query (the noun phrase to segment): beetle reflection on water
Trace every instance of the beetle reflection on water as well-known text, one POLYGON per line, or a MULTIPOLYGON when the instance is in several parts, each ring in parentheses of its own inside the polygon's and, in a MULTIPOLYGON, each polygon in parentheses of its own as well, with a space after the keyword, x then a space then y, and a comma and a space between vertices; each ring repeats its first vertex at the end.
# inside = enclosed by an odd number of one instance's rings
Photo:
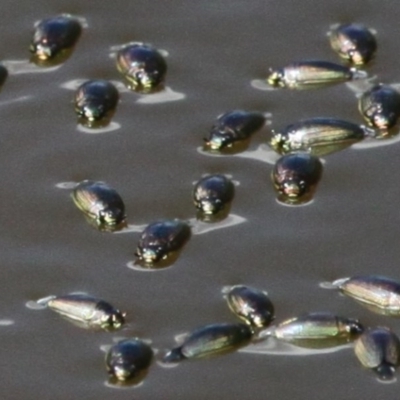
POLYGON ((129 381, 141 379, 151 365, 153 358, 153 351, 149 345, 142 340, 135 338, 130 339, 125 339, 120 341, 110 348, 106 355, 105 361, 106 363, 106 368, 110 376, 118 381, 129 383, 129 381))
POLYGON ((374 135, 374 131, 358 124, 335 118, 318 117, 296 122, 289 125, 279 132, 273 132, 269 145, 280 154, 287 154, 300 151, 307 152, 317 156, 326 155, 346 148, 355 143, 362 141, 365 137, 374 135))
POLYGON ((82 26, 77 18, 67 14, 63 14, 55 17, 45 19, 41 21, 36 25, 30 47, 30 50, 33 55, 33 59, 36 63, 46 65, 46 62, 52 62, 56 63, 64 61, 70 54, 70 53, 77 42, 82 32, 82 26))
POLYGON ((156 221, 148 225, 141 234, 137 248, 135 253, 139 260, 139 263, 142 263, 146 266, 156 266, 160 261, 168 259, 175 252, 179 252, 190 238, 191 234, 191 227, 185 222, 177 219, 169 220, 168 219, 156 221))
POLYGON ((309 202, 312 198, 316 187, 322 175, 323 167, 321 161, 316 157, 307 153, 295 153, 282 156, 276 163, 271 175, 274 186, 278 194, 279 201, 289 205, 295 205, 309 202))
POLYGON ((52 296, 46 303, 47 307, 80 326, 84 328, 99 328, 107 330, 115 330, 121 328, 125 321, 125 313, 121 312, 106 301, 84 294, 68 294, 70 295, 58 296, 52 296))
POLYGON ((75 94, 75 110, 78 116, 85 125, 90 127, 93 125, 99 124, 106 125, 109 121, 117 106, 119 99, 119 93, 116 87, 111 82, 104 80, 90 80, 80 85, 75 94))
POLYGON ((375 36, 368 28, 360 24, 344 24, 336 27, 329 33, 330 43, 333 50, 337 52, 340 57, 356 65, 362 65, 368 63, 375 55, 377 48, 377 44, 375 36))
POLYGON ((271 69, 266 82, 273 87, 278 87, 292 89, 312 89, 345 82, 358 79, 363 79, 367 76, 365 72, 361 71, 338 64, 326 61, 304 61, 293 63, 278 69, 271 69))
POLYGON ((90 220, 94 221, 97 227, 102 230, 111 230, 111 231, 119 229, 125 222, 126 217, 125 212, 125 206, 121 197, 116 190, 112 188, 104 182, 85 180, 78 184, 74 189, 71 196, 75 204, 90 220))
POLYGON ((253 334, 252 330, 248 325, 240 323, 220 323, 216 324, 212 324, 201 327, 195 330, 186 337, 181 345, 168 352, 163 358, 163 362, 168 363, 175 363, 187 359, 193 359, 204 358, 224 354, 235 350, 248 344, 252 338, 253 334))
POLYGON ((258 289, 249 286, 241 285, 235 285, 224 291, 224 296, 232 312, 254 329, 259 329, 267 327, 274 319, 274 307, 267 293, 258 289))
POLYGON ((167 71, 167 64, 161 53, 155 48, 148 44, 140 43, 131 43, 122 47, 117 54, 117 68, 124 76, 129 83, 130 88, 135 91, 146 93, 150 93, 161 89, 164 82, 167 71))
POLYGON ((225 113, 219 117, 211 129, 209 136, 204 139, 204 146, 206 150, 215 151, 221 151, 229 149, 241 151, 247 147, 251 136, 263 127, 266 120, 264 114, 257 112, 250 112, 242 110, 234 110, 225 113))
POLYGON ((395 377, 395 371, 400 361, 400 342, 398 336, 388 328, 384 327, 378 327, 376 328, 369 328, 356 340, 354 349, 355 353, 361 364, 365 367, 373 370, 377 375, 379 380, 384 381, 393 381, 395 377))

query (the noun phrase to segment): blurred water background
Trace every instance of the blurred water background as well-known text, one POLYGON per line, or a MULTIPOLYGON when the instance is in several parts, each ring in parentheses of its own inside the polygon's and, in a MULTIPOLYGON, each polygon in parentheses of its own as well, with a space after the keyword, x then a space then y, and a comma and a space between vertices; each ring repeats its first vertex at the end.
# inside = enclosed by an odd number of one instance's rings
MULTIPOLYGON (((330 48, 326 33, 333 23, 358 22, 376 29, 379 49, 367 73, 386 83, 399 82, 400 5, 396 0, 274 1, 112 1, 4 1, 0 18, 1 58, 18 66, 29 58, 29 45, 35 21, 65 12, 86 17, 88 24, 71 57, 60 68, 11 74, 0 94, 1 144, 0 170, 2 209, 0 216, 1 269, 0 325, 2 400, 97 399, 193 399, 307 399, 321 397, 333 399, 393 399, 398 395, 397 384, 385 385, 378 383, 372 373, 361 368, 351 349, 330 354, 294 356, 285 354, 265 355, 239 352, 208 360, 181 363, 177 368, 165 369, 154 363, 141 387, 117 390, 103 385, 107 378, 100 346, 112 343, 115 337, 133 335, 149 339, 160 353, 174 345, 174 336, 208 323, 236 321, 221 296, 222 286, 243 283, 267 290, 276 308, 277 321, 308 311, 329 311, 360 319, 367 325, 388 325, 400 334, 400 321, 374 314, 334 292, 320 289, 319 282, 357 274, 383 274, 400 280, 399 212, 399 144, 381 141, 377 147, 362 146, 325 157, 325 171, 312 205, 301 207, 285 207, 277 203, 269 175, 273 165, 258 159, 234 156, 210 157, 197 151, 218 114, 234 109, 255 110, 272 113, 272 127, 279 128, 305 117, 328 116, 363 122, 358 112, 355 94, 345 84, 314 91, 257 91, 250 84, 253 79, 263 79, 270 68, 305 59, 340 61, 330 48), (58 183, 88 179, 103 180, 118 190, 126 202, 129 223, 143 225, 160 218, 193 218, 196 214, 191 199, 192 183, 208 172, 231 174, 239 183, 231 212, 246 219, 244 223, 194 236, 172 268, 146 273, 126 268, 133 259, 139 233, 110 234, 98 232, 88 225, 69 197, 68 191, 57 188, 58 183), (131 41, 142 41, 168 51, 167 87, 186 96, 180 100, 150 104, 140 102, 141 95, 125 91, 113 120, 121 129, 94 135, 79 131, 72 104, 73 92, 61 86, 76 79, 107 79, 120 82, 110 48, 131 41), (52 294, 63 294, 81 290, 107 300, 128 313, 130 329, 114 334, 81 330, 47 310, 38 313, 25 307, 25 302, 52 294)), ((267 140, 268 127, 254 137, 249 151, 254 151, 267 140)))

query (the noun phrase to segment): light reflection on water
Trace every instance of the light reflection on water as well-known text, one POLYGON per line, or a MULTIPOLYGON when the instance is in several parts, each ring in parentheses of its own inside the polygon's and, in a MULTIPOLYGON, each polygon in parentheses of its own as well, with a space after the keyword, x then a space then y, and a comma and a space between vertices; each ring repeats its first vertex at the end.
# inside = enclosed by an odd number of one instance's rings
MULTIPOLYGON (((212 231, 229 227, 240 224, 246 221, 247 219, 238 215, 230 214, 227 218, 223 220, 216 223, 208 223, 200 221, 195 218, 192 218, 187 221, 191 227, 192 231, 192 234, 197 235, 206 233, 212 231)), ((131 225, 130 223, 127 227, 119 231, 114 232, 114 234, 122 234, 127 233, 142 232, 147 226, 147 224, 139 225, 131 225)))
POLYGON ((333 347, 318 349, 313 349, 298 347, 278 340, 272 337, 268 337, 267 339, 261 342, 257 343, 251 344, 239 350, 239 352, 256 354, 267 355, 271 355, 282 356, 286 355, 293 356, 305 356, 325 354, 334 353, 342 350, 352 348, 352 343, 344 345, 333 347))
POLYGON ((13 99, 12 99, 5 101, 0 102, 0 107, 9 105, 15 103, 25 101, 30 99, 34 97, 33 96, 27 95, 23 96, 21 96, 17 98, 13 99))
POLYGON ((55 187, 60 188, 58 189, 69 190, 74 189, 78 184, 78 182, 68 181, 70 182, 61 182, 56 184, 55 187))
POLYGON ((15 322, 15 321, 10 319, 0 319, 0 326, 10 326, 16 323, 15 322))
POLYGON ((87 134, 94 135, 108 133, 118 130, 122 127, 120 123, 111 121, 107 126, 103 127, 88 128, 80 124, 79 123, 76 127, 77 131, 87 134))
POLYGON ((165 87, 162 91, 146 95, 140 95, 140 98, 135 102, 142 104, 156 104, 169 102, 183 100, 187 96, 183 93, 173 91, 170 87, 165 87))
POLYGON ((255 89, 263 91, 275 91, 279 89, 277 88, 275 88, 269 85, 265 80, 259 79, 255 79, 250 82, 250 85, 255 89))
POLYGON ((29 73, 46 73, 53 72, 57 70, 62 67, 62 64, 54 66, 44 68, 36 65, 36 64, 30 62, 27 58, 26 60, 4 60, 2 63, 7 69, 10 75, 24 74, 29 73))
POLYGON ((281 156, 273 150, 266 144, 260 144, 256 150, 247 150, 241 153, 234 154, 230 155, 224 154, 212 153, 204 150, 201 146, 197 148, 198 153, 210 157, 233 157, 246 158, 255 160, 263 162, 269 164, 274 165, 281 156))
POLYGON ((139 382, 134 384, 114 384, 110 382, 108 380, 103 382, 104 386, 105 386, 112 389, 125 390, 131 390, 139 387, 143 385, 144 383, 144 381, 139 382))

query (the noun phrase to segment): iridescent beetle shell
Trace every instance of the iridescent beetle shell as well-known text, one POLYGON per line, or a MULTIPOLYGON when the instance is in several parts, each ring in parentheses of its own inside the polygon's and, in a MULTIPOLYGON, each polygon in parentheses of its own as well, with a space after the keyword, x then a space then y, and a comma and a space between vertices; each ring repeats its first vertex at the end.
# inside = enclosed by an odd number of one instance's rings
POLYGON ((252 330, 248 325, 239 323, 234 324, 230 323, 218 323, 204 326, 195 330, 186 337, 181 345, 168 352, 162 360, 166 363, 172 363, 181 361, 185 359, 195 359, 209 357, 219 355, 233 351, 248 344, 252 337, 252 330))
POLYGON ((214 174, 201 178, 195 185, 193 191, 193 200, 196 207, 202 214, 209 215, 213 215, 219 213, 224 209, 228 207, 233 199, 235 192, 235 187, 232 181, 224 175, 220 174, 214 174))
POLYGON ((141 234, 137 248, 135 253, 139 260, 141 262, 148 266, 151 266, 156 264, 162 260, 166 260, 172 253, 180 251, 189 239, 191 235, 191 228, 186 222, 176 219, 172 220, 159 220, 148 225, 141 234))
POLYGON ((34 61, 40 62, 54 60, 61 57, 64 61, 64 55, 67 56, 77 42, 82 32, 82 27, 78 19, 68 15, 62 15, 42 20, 36 25, 30 47, 30 51, 33 53, 34 61))
POLYGON ((383 327, 378 327, 376 328, 369 328, 356 340, 354 350, 357 357, 363 366, 373 370, 378 375, 378 379, 384 381, 394 380, 395 369, 399 365, 400 343, 399 338, 389 328, 383 327))
POLYGON ((294 153, 283 156, 276 162, 271 175, 274 186, 278 194, 278 200, 283 203, 293 205, 308 202, 312 199, 315 189, 322 175, 323 167, 321 162, 317 157, 307 153, 294 153))
POLYGON ((140 378, 142 376, 146 373, 152 362, 153 358, 153 351, 150 346, 140 339, 134 338, 120 341, 110 348, 106 355, 105 361, 107 370, 111 377, 119 381, 124 382, 140 378))
POLYGON ((341 293, 356 300, 358 302, 366 307, 373 312, 389 316, 400 317, 400 282, 391 279, 383 276, 373 275, 367 275, 363 276, 358 276, 340 279, 335 281, 331 284, 333 288, 339 289, 341 293))
POLYGON ((115 330, 121 328, 125 321, 125 313, 121 312, 106 301, 84 294, 69 294, 62 296, 52 296, 47 302, 47 307, 80 326, 84 328, 99 328, 107 330, 115 330))
POLYGON ((123 201, 119 194, 112 188, 103 182, 85 180, 78 184, 74 189, 71 195, 76 206, 86 215, 95 222, 99 229, 116 229, 122 224, 124 224, 126 218, 125 211, 125 206, 123 201))
POLYGON ((361 114, 369 125, 380 130, 387 130, 395 126, 400 116, 400 93, 389 85, 377 84, 362 94, 358 102, 358 107, 361 114))
POLYGON ((338 64, 326 61, 305 61, 301 62, 296 62, 279 69, 270 69, 270 73, 267 79, 267 83, 272 86, 293 89, 308 89, 317 88, 329 85, 336 84, 366 77, 366 73, 361 71, 338 64))
POLYGON ((228 305, 232 312, 254 329, 259 329, 267 327, 274 319, 274 307, 266 292, 260 290, 255 288, 243 285, 234 285, 226 291, 225 296, 228 305))
POLYGON ((247 147, 250 137, 264 126, 266 120, 264 114, 257 112, 251 112, 240 110, 234 110, 224 114, 219 117, 213 126, 208 137, 204 139, 205 143, 205 150, 220 151, 229 148, 234 148, 238 147, 239 150, 243 150, 247 147))
POLYGON ((368 28, 360 24, 344 24, 336 27, 329 33, 331 47, 340 57, 356 65, 362 65, 368 63, 375 55, 377 48, 377 44, 375 36, 368 28))
POLYGON ((350 342, 357 338, 362 333, 364 329, 358 320, 334 315, 329 312, 315 312, 302 315, 282 322, 264 334, 264 336, 270 335, 275 337, 280 340, 287 342, 300 347, 311 348, 326 348, 339 346, 350 342))
POLYGON ((273 132, 270 142, 271 147, 280 154, 287 154, 295 152, 308 152, 316 156, 320 156, 332 153, 346 148, 362 140, 367 136, 373 135, 373 131, 368 128, 346 121, 334 118, 328 118, 320 117, 300 121, 296 123, 289 125, 279 132, 273 132))
POLYGON ((77 114, 85 124, 90 126, 94 123, 99 123, 103 121, 109 121, 117 106, 119 99, 119 93, 116 87, 111 82, 104 80, 90 80, 79 86, 75 95, 75 110, 77 114))
POLYGON ((122 49, 117 52, 117 67, 127 80, 132 90, 143 92, 151 92, 161 89, 167 72, 167 65, 165 59, 158 50, 148 44, 138 43, 133 43, 122 47, 122 49))

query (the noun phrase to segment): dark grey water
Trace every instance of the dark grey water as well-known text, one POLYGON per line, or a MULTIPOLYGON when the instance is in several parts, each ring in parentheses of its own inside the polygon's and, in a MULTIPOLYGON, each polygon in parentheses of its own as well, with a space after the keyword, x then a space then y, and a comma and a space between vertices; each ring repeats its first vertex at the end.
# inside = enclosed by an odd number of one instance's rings
MULTIPOLYGON (((2 399, 175 399, 302 399, 317 398, 388 399, 397 396, 397 384, 381 385, 370 371, 362 370, 350 349, 330 354, 297 356, 236 353, 214 359, 184 363, 170 370, 154 364, 141 387, 119 390, 103 386, 107 377, 100 345, 112 343, 113 337, 133 335, 151 339, 154 347, 161 351, 174 345, 174 336, 204 324, 235 320, 222 299, 221 287, 241 283, 267 290, 275 304, 278 320, 310 311, 330 311, 359 318, 366 324, 388 325, 400 333, 400 322, 373 314, 334 292, 320 289, 317 283, 359 273, 378 273, 400 279, 399 258, 399 144, 348 150, 326 157, 325 172, 313 204, 305 207, 284 207, 276 203, 269 175, 273 165, 246 157, 210 157, 196 151, 217 115, 239 107, 273 113, 272 124, 278 128, 301 118, 332 116, 361 122, 354 94, 345 84, 317 91, 256 91, 249 82, 265 77, 269 66, 278 67, 294 60, 313 58, 337 61, 325 35, 331 23, 359 21, 378 30, 379 51, 368 72, 386 83, 400 82, 398 48, 400 6, 396 0, 372 1, 217 1, 213 2, 177 1, 93 2, 72 1, 2 2, 0 50, 2 60, 26 60, 34 21, 64 12, 85 16, 89 24, 69 61, 52 72, 11 74, 0 94, 0 116, 2 123, 1 171, 2 203, 1 222, 0 320, 12 320, 13 324, 0 326, 2 399), (125 265, 132 260, 139 233, 107 234, 92 229, 72 203, 67 191, 55 187, 58 183, 85 179, 104 180, 118 190, 125 200, 130 224, 142 225, 159 218, 192 218, 196 215, 191 200, 192 183, 204 173, 228 173, 240 182, 231 212, 246 219, 244 223, 194 236, 173 267, 152 273, 131 270, 125 265), (184 99, 156 104, 140 103, 138 94, 124 92, 114 119, 121 129, 95 136, 78 131, 72 104, 73 91, 60 87, 75 79, 121 79, 109 55, 111 47, 135 40, 147 42, 169 52, 167 84, 173 91, 187 95, 184 99), (25 307, 25 302, 52 294, 63 294, 80 290, 106 299, 129 313, 130 330, 113 334, 80 330, 48 310, 34 311, 25 307)), ((265 140, 267 129, 253 139, 252 152, 265 140)))

